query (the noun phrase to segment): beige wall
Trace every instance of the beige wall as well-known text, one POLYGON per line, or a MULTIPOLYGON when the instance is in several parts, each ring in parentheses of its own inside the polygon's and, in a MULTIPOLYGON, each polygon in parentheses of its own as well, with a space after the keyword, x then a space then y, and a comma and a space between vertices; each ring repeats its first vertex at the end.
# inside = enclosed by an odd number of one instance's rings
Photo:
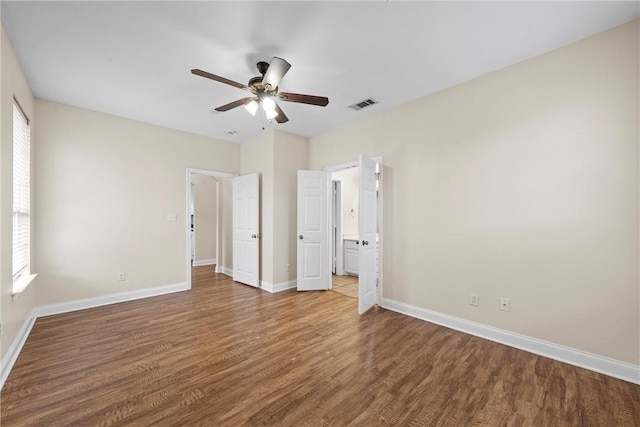
POLYGON ((383 297, 637 365, 640 361, 639 228, 639 63, 638 20, 598 35, 310 139, 308 164, 313 170, 354 160, 359 154, 384 157, 384 256, 383 297), (498 297, 511 298, 511 312, 498 311, 498 297), (469 292, 480 294, 480 307, 468 305, 469 292))
POLYGON ((221 241, 222 247, 219 249, 217 266, 218 272, 231 271, 233 267, 233 233, 232 222, 233 218, 232 209, 233 205, 232 200, 232 178, 218 178, 219 182, 219 195, 218 199, 221 206, 221 217, 219 223, 218 231, 222 236, 221 241))
POLYGON ((195 262, 202 261, 209 261, 217 257, 216 249, 217 229, 218 225, 217 210, 217 179, 206 175, 192 174, 191 181, 194 185, 194 211, 195 225, 194 229, 195 239, 195 262))
POLYGON ((272 285, 282 284, 296 279, 296 218, 297 170, 306 168, 307 142, 305 138, 277 130, 268 129, 255 138, 241 145, 241 174, 259 172, 261 177, 260 206, 261 230, 261 269, 260 280, 272 285))
MULTIPOLYGON (((1 285, 0 308, 0 317, 2 324, 3 336, 0 342, 0 354, 4 356, 9 346, 14 340, 25 321, 29 316, 35 304, 35 293, 39 277, 16 299, 12 301, 12 239, 13 149, 13 97, 17 99, 31 123, 31 150, 32 160, 35 156, 34 152, 37 146, 37 133, 34 128, 36 121, 34 111, 34 99, 19 62, 3 25, 1 29, 0 78, 1 139, 0 146, 0 186, 1 190, 0 207, 0 275, 1 285)), ((38 272, 38 265, 36 257, 32 250, 31 265, 32 272, 38 272)), ((32 242, 36 241, 33 237, 38 225, 32 217, 32 242)), ((36 188, 32 184, 32 199, 36 194, 36 188)), ((38 207, 35 201, 31 205, 32 212, 38 207)), ((32 183, 36 172, 32 166, 32 183)))
POLYGON ((308 146, 306 138, 301 137, 280 131, 274 131, 274 138, 274 266, 274 284, 296 280, 297 248, 297 170, 306 170, 307 166, 306 162, 308 146))
POLYGON ((39 225, 36 236, 39 279, 37 301, 40 305, 186 282, 186 223, 185 213, 186 193, 185 176, 186 168, 193 168, 235 173, 239 170, 240 147, 235 144, 38 99, 36 103, 37 133, 42 136, 36 149, 36 221, 39 225), (126 281, 116 281, 116 272, 126 272, 126 281), (177 222, 167 222, 167 214, 177 214, 177 222))

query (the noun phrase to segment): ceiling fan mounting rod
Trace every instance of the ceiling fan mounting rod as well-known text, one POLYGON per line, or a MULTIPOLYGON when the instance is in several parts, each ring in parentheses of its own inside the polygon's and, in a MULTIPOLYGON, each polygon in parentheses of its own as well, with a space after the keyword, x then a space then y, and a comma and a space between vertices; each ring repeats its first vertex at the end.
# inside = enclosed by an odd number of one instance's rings
POLYGON ((262 61, 259 61, 256 65, 259 72, 260 72, 262 76, 264 76, 270 64, 266 62, 262 61))

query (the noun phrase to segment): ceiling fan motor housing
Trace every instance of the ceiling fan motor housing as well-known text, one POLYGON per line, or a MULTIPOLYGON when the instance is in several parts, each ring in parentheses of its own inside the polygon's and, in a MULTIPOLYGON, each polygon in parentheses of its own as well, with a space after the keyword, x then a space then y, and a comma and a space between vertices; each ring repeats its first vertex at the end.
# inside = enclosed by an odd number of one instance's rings
POLYGON ((263 89, 263 87, 262 83, 263 77, 261 76, 257 76, 252 78, 251 78, 248 83, 249 88, 254 88, 257 90, 263 89))

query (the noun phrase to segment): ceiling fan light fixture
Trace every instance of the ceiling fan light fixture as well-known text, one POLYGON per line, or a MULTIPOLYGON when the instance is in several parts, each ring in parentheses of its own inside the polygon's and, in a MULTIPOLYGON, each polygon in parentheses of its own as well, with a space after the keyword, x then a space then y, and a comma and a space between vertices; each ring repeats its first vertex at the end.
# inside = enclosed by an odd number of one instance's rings
POLYGON ((278 114, 275 110, 265 111, 266 119, 269 120, 274 119, 278 114))
POLYGON ((255 100, 251 100, 251 101, 245 104, 244 107, 252 116, 256 116, 255 115, 259 107, 259 105, 257 101, 255 100))
POLYGON ((268 119, 271 119, 277 116, 276 108, 276 104, 274 100, 273 99, 268 97, 264 97, 262 100, 262 107, 265 112, 268 119))

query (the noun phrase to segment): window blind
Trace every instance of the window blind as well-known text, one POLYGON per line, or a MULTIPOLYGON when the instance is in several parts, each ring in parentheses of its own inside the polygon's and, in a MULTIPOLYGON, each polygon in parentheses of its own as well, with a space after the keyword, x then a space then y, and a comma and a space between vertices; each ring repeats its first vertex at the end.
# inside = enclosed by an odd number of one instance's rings
POLYGON ((13 106, 13 270, 14 279, 22 274, 29 274, 30 252, 30 132, 29 121, 15 100, 13 106))

